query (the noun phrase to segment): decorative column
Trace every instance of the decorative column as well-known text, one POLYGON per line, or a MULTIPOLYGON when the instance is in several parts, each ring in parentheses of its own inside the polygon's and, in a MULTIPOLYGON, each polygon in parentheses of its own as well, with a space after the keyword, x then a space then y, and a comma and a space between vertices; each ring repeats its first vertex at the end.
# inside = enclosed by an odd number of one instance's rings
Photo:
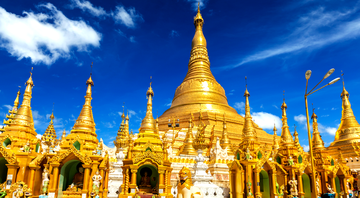
POLYGON ((344 196, 347 197, 349 196, 348 190, 349 190, 347 187, 347 181, 345 176, 343 179, 343 186, 344 192, 344 196))
POLYGON ((103 184, 104 188, 103 193, 103 197, 106 198, 108 194, 108 190, 109 176, 109 169, 107 168, 105 169, 105 173, 104 186, 103 184))
POLYGON ((272 171, 272 186, 271 184, 272 188, 273 193, 274 191, 273 195, 270 196, 273 198, 274 198, 278 196, 279 196, 276 188, 277 179, 276 178, 276 171, 275 173, 272 169, 271 173, 272 171))
POLYGON ((34 192, 33 187, 35 185, 33 185, 35 181, 34 176, 35 178, 35 171, 39 169, 40 168, 39 166, 31 167, 29 165, 30 170, 30 174, 28 180, 28 188, 33 192, 34 192))
POLYGON ((90 173, 90 171, 91 165, 89 164, 83 164, 83 168, 85 169, 84 172, 83 187, 82 192, 84 197, 84 193, 86 198, 87 197, 87 193, 90 191, 88 191, 89 187, 90 173))
POLYGON ((161 168, 158 169, 159 177, 159 194, 164 193, 165 184, 164 179, 165 169, 161 168))
POLYGON ((336 187, 336 184, 335 179, 336 175, 334 173, 331 178, 331 184, 333 189, 335 193, 335 197, 339 196, 338 195, 336 187))
POLYGON ((10 185, 16 182, 17 170, 19 167, 18 165, 14 164, 6 164, 6 165, 8 169, 7 176, 7 180, 11 180, 12 181, 11 184, 6 186, 6 189, 10 189, 10 185))
POLYGON ((60 164, 56 163, 58 164, 51 164, 51 165, 53 168, 53 179, 49 182, 53 185, 49 185, 52 187, 49 190, 49 194, 52 193, 56 194, 54 193, 56 193, 58 178, 59 178, 59 168, 60 164))
POLYGON ((246 194, 247 196, 245 197, 252 197, 254 196, 253 191, 253 186, 254 186, 252 178, 252 173, 253 173, 251 165, 247 164, 246 169, 246 179, 245 177, 246 185, 246 194))
MULTIPOLYGON (((131 182, 129 186, 131 188, 130 193, 133 194, 136 192, 136 186, 137 188, 136 180, 137 172, 139 167, 135 165, 132 165, 130 166, 131 170, 131 182)), ((130 173, 127 174, 129 174, 128 177, 130 177, 130 173)))
POLYGON ((255 187, 255 193, 256 197, 257 197, 261 196, 260 187, 260 171, 259 169, 255 169, 255 185, 254 183, 255 187))
POLYGON ((99 173, 100 171, 100 175, 102 179, 102 180, 100 184, 99 191, 100 198, 102 198, 103 197, 104 185, 105 180, 104 175, 104 168, 102 167, 98 168, 100 169, 99 173))
POLYGON ((300 172, 299 171, 298 179, 298 183, 299 197, 303 197, 305 194, 303 188, 302 176, 300 172))

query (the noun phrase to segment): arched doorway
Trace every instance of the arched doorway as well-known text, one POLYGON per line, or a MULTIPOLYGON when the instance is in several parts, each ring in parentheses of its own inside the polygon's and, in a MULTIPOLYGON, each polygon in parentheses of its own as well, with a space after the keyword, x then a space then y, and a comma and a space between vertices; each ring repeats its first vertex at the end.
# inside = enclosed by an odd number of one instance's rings
POLYGON ((157 168, 155 166, 148 164, 142 166, 138 169, 137 174, 136 183, 139 189, 140 189, 143 191, 151 193, 153 188, 158 189, 159 176, 157 168))
POLYGON ((8 162, 4 159, 6 158, 0 157, 0 184, 4 183, 6 181, 7 177, 8 168, 7 168, 6 164, 8 164, 8 162))
POLYGON ((266 171, 262 170, 259 174, 260 174, 260 192, 262 193, 262 197, 265 198, 270 198, 270 185, 268 173, 266 171))
POLYGON ((58 194, 59 196, 62 195, 62 191, 64 191, 73 183, 74 177, 77 173, 81 174, 81 171, 83 174, 83 170, 81 161, 77 160, 70 160, 63 165, 60 172, 60 177, 58 189, 58 194))
POLYGON ((303 189, 305 196, 305 198, 311 198, 311 188, 310 179, 308 175, 306 174, 302 174, 302 179, 303 189))

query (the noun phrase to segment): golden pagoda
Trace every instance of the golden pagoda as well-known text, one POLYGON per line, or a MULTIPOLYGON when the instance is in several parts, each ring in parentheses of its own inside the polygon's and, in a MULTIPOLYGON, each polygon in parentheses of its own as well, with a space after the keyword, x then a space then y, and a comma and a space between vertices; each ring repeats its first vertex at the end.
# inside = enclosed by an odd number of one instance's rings
POLYGON ((153 117, 152 108, 152 101, 154 94, 150 82, 150 86, 146 94, 148 100, 146 113, 145 117, 142 121, 139 131, 138 137, 134 142, 130 144, 129 150, 127 154, 127 159, 124 159, 122 168, 124 175, 124 180, 121 186, 121 191, 120 198, 128 198, 129 196, 134 197, 137 188, 142 193, 147 194, 158 193, 160 196, 168 198, 172 197, 171 191, 170 178, 172 169, 169 161, 166 155, 166 151, 163 150, 164 146, 163 142, 161 140, 156 128, 156 122, 153 117))
POLYGON ((47 128, 41 138, 41 141, 44 142, 51 142, 56 141, 57 137, 56 132, 54 128, 53 121, 55 118, 53 112, 52 113, 50 116, 50 120, 51 120, 47 128))
POLYGON ((330 145, 327 149, 330 155, 334 156, 338 156, 338 149, 341 148, 343 156, 347 158, 359 156, 356 152, 357 149, 354 149, 353 146, 358 145, 360 141, 360 126, 354 115, 349 98, 349 93, 345 88, 344 79, 343 81, 343 89, 341 94, 342 102, 342 113, 341 122, 336 132, 335 136, 335 140, 330 145))
MULTIPOLYGON (((206 140, 212 138, 211 145, 214 146, 217 137, 221 138, 223 131, 223 124, 218 124, 216 121, 216 114, 226 115, 228 137, 232 143, 238 145, 241 141, 241 134, 238 133, 243 129, 244 122, 244 118, 236 112, 236 110, 228 105, 227 97, 223 88, 215 79, 210 69, 210 64, 207 47, 207 43, 203 33, 204 20, 200 12, 200 8, 199 7, 197 13, 194 18, 195 34, 192 41, 188 71, 182 83, 176 90, 172 102, 171 107, 162 114, 159 118, 159 129, 161 135, 169 130, 168 125, 168 120, 175 117, 179 118, 181 128, 187 128, 191 113, 194 114, 194 117, 199 119, 200 110, 202 107, 202 119, 206 126, 204 131, 206 140)), ((264 131, 254 123, 254 128, 258 136, 258 140, 261 142, 272 143, 272 136, 264 131)), ((174 150, 178 149, 182 146, 184 139, 178 138, 174 145, 174 150)), ((196 118, 194 123, 198 122, 196 118)))
POLYGON ((195 150, 193 146, 194 140, 193 132, 192 129, 193 129, 192 122, 192 116, 190 116, 188 131, 187 130, 185 141, 183 145, 180 150, 180 156, 181 154, 186 155, 197 155, 197 151, 195 150))
POLYGON ((227 149, 228 155, 234 155, 234 154, 231 148, 231 142, 229 138, 228 139, 228 134, 227 129, 225 113, 224 112, 223 131, 222 136, 220 140, 220 144, 223 149, 227 149))
POLYGON ((17 93, 16 99, 15 99, 13 108, 8 111, 9 113, 9 115, 6 115, 7 120, 4 119, 3 124, 4 124, 3 128, 0 129, 0 132, 4 132, 5 131, 5 125, 6 127, 8 125, 15 116, 17 112, 19 105, 19 100, 20 92, 20 88, 17 93))

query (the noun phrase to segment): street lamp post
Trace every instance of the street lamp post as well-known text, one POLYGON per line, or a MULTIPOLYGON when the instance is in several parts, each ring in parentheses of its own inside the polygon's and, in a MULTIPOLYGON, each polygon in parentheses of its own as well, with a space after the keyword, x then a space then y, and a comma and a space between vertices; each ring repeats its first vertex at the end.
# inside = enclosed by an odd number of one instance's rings
POLYGON ((308 110, 308 106, 307 97, 312 94, 329 85, 333 84, 339 80, 341 79, 339 77, 334 79, 327 84, 315 90, 314 90, 323 80, 327 78, 333 73, 335 69, 331 68, 333 69, 330 69, 319 83, 312 89, 308 92, 307 91, 308 85, 308 81, 311 75, 311 70, 309 70, 305 73, 306 83, 306 88, 304 98, 305 96, 305 104, 306 112, 307 126, 308 134, 309 146, 309 150, 311 157, 311 164, 313 172, 312 181, 312 185, 313 193, 314 193, 312 197, 318 197, 318 194, 316 186, 316 174, 314 158, 313 156, 312 141, 310 130, 309 114, 308 110))

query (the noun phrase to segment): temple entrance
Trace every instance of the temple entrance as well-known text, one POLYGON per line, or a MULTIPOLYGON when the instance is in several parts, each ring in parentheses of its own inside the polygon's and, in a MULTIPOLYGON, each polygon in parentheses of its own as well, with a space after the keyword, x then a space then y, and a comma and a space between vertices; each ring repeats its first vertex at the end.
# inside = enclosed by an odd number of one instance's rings
POLYGON ((306 174, 302 174, 302 179, 303 189, 305 196, 305 198, 311 198, 311 185, 309 176, 306 174))
POLYGON ((138 169, 137 174, 136 183, 138 187, 140 192, 151 193, 157 193, 159 185, 159 176, 157 168, 155 166, 147 164, 142 166, 138 169))
POLYGON ((61 169, 60 175, 60 179, 58 189, 58 193, 59 197, 62 196, 63 192, 72 187, 74 191, 81 191, 83 182, 83 169, 82 164, 83 163, 78 160, 70 160, 63 165, 61 169), (71 185, 74 184, 73 186, 71 185))
POLYGON ((262 197, 265 198, 270 198, 270 185, 268 173, 266 171, 262 170, 259 174, 260 174, 260 192, 262 193, 262 197))
POLYGON ((0 184, 4 183, 6 181, 8 169, 6 165, 7 164, 9 163, 4 159, 6 158, 0 157, 0 184))

